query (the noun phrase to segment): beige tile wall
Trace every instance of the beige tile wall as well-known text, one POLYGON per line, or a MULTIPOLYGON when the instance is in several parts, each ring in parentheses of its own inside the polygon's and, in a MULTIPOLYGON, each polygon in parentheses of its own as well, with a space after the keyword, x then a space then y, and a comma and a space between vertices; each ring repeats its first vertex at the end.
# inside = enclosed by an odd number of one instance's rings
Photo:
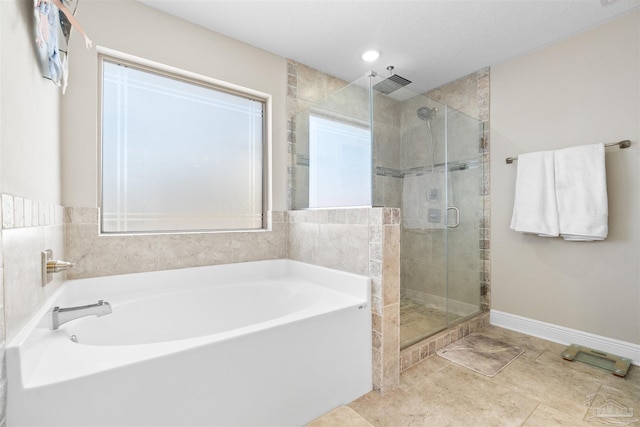
POLYGON ((3 301, 4 315, 4 329, 7 341, 12 339, 26 323, 34 313, 64 280, 64 274, 53 275, 53 281, 42 288, 40 252, 46 249, 53 249, 54 259, 65 259, 64 238, 64 210, 62 206, 9 194, 2 194, 2 275, 4 295, 3 301))
POLYGON ((291 259, 368 276, 372 279, 372 339, 373 379, 374 389, 381 392, 390 391, 398 385, 399 379, 399 305, 400 283, 400 211, 396 208, 357 208, 353 209, 309 210, 289 211, 288 255, 291 259))
POLYGON ((286 258, 287 248, 287 229, 284 212, 273 212, 272 217, 272 231, 236 232, 214 232, 177 234, 99 235, 98 208, 65 208, 66 227, 65 240, 67 257, 76 262, 76 266, 67 272, 67 279, 74 279, 150 271, 262 260, 286 258))

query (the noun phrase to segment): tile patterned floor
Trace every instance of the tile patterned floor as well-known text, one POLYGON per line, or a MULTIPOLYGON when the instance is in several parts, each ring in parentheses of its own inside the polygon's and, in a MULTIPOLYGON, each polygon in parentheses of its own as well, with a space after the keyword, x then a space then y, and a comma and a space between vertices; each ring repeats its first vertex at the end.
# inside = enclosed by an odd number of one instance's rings
POLYGON ((372 425, 352 409, 346 406, 341 406, 308 424, 306 427, 373 427, 372 425))
MULTIPOLYGON (((635 419, 640 418, 640 367, 632 366, 626 379, 616 377, 607 371, 578 362, 566 362, 559 356, 566 346, 492 326, 478 332, 525 349, 525 353, 494 377, 489 378, 448 361, 438 356, 433 356, 402 373, 400 387, 384 396, 372 392, 347 405, 374 427, 435 426, 488 426, 492 427, 505 426, 545 427, 558 426, 606 426, 602 418, 589 419, 595 412, 595 408, 603 405, 608 397, 624 408, 632 408, 635 419), (593 410, 584 403, 592 393, 599 393, 593 402, 593 410)), ((636 421, 626 425, 638 427, 640 422, 636 421)))
MULTIPOLYGON (((415 341, 446 328, 447 323, 447 313, 438 309, 426 306, 407 297, 402 297, 400 304, 400 343, 401 347, 415 343, 415 341)), ((450 317, 449 322, 453 323, 462 317, 461 316, 450 313, 450 317)))

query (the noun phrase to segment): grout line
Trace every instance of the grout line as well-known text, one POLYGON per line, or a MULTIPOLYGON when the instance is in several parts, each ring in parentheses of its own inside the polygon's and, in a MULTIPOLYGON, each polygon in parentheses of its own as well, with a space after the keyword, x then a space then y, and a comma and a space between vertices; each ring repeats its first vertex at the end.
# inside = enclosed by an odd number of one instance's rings
POLYGON ((538 403, 533 409, 531 412, 520 425, 520 426, 524 426, 531 417, 535 412, 541 404, 541 402, 537 401, 538 403))

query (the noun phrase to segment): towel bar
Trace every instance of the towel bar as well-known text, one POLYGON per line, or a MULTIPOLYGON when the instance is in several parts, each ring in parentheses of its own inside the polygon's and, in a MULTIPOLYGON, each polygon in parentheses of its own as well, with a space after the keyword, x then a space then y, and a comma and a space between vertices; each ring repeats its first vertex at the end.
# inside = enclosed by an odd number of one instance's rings
MULTIPOLYGON (((632 141, 628 140, 623 140, 621 141, 612 143, 608 143, 604 144, 605 146, 606 147, 619 146, 620 149, 622 149, 630 147, 632 141)), ((514 162, 513 161, 517 160, 517 156, 513 157, 507 157, 505 160, 507 164, 511 164, 514 162)))

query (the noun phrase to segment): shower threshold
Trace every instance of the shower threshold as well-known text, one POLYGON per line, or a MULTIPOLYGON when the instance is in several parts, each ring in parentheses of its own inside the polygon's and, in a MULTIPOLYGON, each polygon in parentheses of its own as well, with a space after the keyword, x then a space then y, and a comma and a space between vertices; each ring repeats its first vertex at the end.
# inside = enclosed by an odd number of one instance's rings
POLYGON ((401 307, 400 326, 400 349, 403 350, 416 344, 428 339, 433 336, 449 329, 452 329, 462 323, 480 314, 481 310, 475 312, 467 315, 457 315, 453 318, 449 318, 447 323, 447 313, 443 311, 431 308, 421 307, 422 309, 417 313, 411 309, 415 307, 405 305, 401 307), (434 324, 433 319, 439 319, 439 322, 434 324), (425 328, 424 324, 433 325, 425 328), (427 315, 423 315, 426 311, 427 315))
POLYGON ((480 330, 489 324, 489 312, 481 310, 474 315, 465 316, 447 327, 426 337, 410 346, 401 348, 400 355, 400 373, 414 365, 436 354, 437 350, 441 349, 447 345, 465 337, 472 333, 480 330))

